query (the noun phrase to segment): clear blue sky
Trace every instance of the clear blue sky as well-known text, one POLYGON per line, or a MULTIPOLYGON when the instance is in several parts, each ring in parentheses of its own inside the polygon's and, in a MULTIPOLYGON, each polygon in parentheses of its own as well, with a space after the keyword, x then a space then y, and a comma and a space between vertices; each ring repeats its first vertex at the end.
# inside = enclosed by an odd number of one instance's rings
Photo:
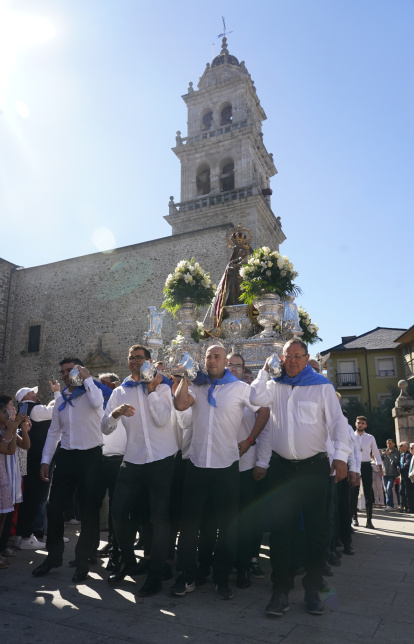
POLYGON ((26 267, 95 252, 111 240, 117 247, 170 235, 170 228, 164 219, 170 194, 179 200, 179 162, 170 149, 175 143, 176 129, 186 133, 186 109, 181 97, 192 80, 195 86, 212 54, 212 42, 219 53, 222 14, 226 17, 230 53, 245 61, 268 119, 264 124, 264 141, 280 173, 272 179, 272 208, 281 219, 287 239, 280 249, 295 263, 303 293, 300 300, 319 327, 323 342, 316 347, 323 350, 338 343, 343 335, 360 334, 377 326, 406 328, 414 323, 412 275, 414 227, 413 207, 414 93, 414 0, 260 0, 256 3, 230 0, 192 1, 90 0, 0 0, 0 203, 3 258, 26 267))

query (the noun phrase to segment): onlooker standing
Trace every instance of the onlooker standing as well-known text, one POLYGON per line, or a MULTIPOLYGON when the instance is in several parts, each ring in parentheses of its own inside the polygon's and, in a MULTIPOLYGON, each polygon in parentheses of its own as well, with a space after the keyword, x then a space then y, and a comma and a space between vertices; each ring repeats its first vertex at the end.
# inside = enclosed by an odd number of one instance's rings
POLYGON ((400 482, 401 490, 401 509, 407 513, 414 513, 414 488, 412 483, 409 478, 409 471, 412 459, 412 455, 409 450, 409 443, 404 441, 399 444, 400 454, 400 466, 401 484, 400 482))
POLYGON ((26 387, 22 388, 14 395, 21 409, 25 404, 27 416, 31 419, 30 440, 30 448, 27 453, 27 470, 23 477, 23 501, 19 507, 16 535, 18 536, 14 544, 21 549, 37 549, 43 546, 34 535, 34 523, 39 507, 47 498, 49 487, 49 483, 40 479, 39 474, 42 453, 51 421, 56 398, 60 396, 60 384, 56 382, 49 382, 54 398, 47 406, 39 403, 37 392, 39 387, 30 388, 26 387))
POLYGON ((381 457, 383 462, 384 474, 383 481, 386 505, 385 511, 392 511, 394 508, 394 504, 393 491, 395 478, 399 475, 400 452, 396 448, 395 443, 391 438, 386 441, 387 446, 386 450, 382 452, 381 457))
MULTIPOLYGON (((355 434, 361 457, 361 476, 365 500, 367 519, 366 528, 374 529, 372 522, 372 509, 373 501, 372 478, 371 453, 373 454, 377 464, 380 466, 380 473, 382 476, 382 466, 381 455, 378 449, 374 436, 366 432, 367 424, 367 420, 365 416, 357 416, 355 424, 356 429, 355 434)), ((357 509, 359 487, 351 488, 351 500, 352 522, 353 526, 358 526, 357 509)))
POLYGON ((383 508, 384 504, 384 492, 382 482, 382 478, 380 470, 380 466, 376 464, 374 456, 372 456, 371 461, 372 473, 373 481, 372 486, 374 498, 374 504, 383 508))

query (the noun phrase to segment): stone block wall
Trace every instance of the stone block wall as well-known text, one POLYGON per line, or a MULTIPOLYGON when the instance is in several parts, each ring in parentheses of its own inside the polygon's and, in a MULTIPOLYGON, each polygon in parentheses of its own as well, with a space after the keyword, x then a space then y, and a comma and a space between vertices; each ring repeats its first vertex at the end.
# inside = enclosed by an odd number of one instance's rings
MULTIPOLYGON (((126 357, 130 344, 143 341, 143 334, 149 327, 147 306, 153 305, 160 309, 163 298, 162 289, 166 278, 180 260, 194 257, 210 273, 216 284, 220 278, 231 253, 225 242, 228 224, 116 249, 111 252, 94 254, 36 267, 14 271, 11 277, 10 295, 13 306, 9 313, 7 324, 5 375, 1 388, 2 393, 13 395, 20 387, 39 385, 39 393, 44 402, 52 398, 47 382, 52 376, 59 377, 58 361, 65 356, 74 355, 84 360, 96 351, 100 351, 111 359, 106 370, 117 372, 123 378, 127 373, 126 357), (37 353, 28 353, 28 328, 41 324, 41 346, 37 353)), ((163 336, 165 342, 169 342, 177 333, 176 321, 167 312, 164 317, 163 336)))

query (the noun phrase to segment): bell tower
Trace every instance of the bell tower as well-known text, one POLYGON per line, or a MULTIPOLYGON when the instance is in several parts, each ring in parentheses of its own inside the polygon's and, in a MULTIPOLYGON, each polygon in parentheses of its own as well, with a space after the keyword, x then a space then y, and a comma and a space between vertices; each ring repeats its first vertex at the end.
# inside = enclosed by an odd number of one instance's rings
POLYGON ((182 97, 188 108, 188 130, 186 138, 177 132, 176 145, 173 149, 181 164, 181 192, 179 204, 170 197, 169 214, 165 218, 172 227, 173 235, 207 228, 228 223, 244 225, 253 231, 253 247, 265 245, 277 250, 285 238, 280 221, 272 212, 270 178, 277 173, 272 154, 268 152, 263 142, 262 123, 267 117, 261 105, 253 82, 245 64, 229 53, 225 36, 220 54, 207 64, 196 91, 190 81, 187 93, 182 97))

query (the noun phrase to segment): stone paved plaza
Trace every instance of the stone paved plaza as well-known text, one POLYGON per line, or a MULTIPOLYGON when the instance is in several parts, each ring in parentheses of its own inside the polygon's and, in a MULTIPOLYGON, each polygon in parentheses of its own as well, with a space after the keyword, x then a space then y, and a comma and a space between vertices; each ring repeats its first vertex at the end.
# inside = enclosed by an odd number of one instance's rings
MULTIPOLYGON (((77 528, 68 528, 66 534, 71 538, 65 552, 63 566, 41 579, 32 578, 31 570, 42 561, 45 553, 41 551, 19 551, 7 570, 0 570, 0 642, 5 643, 33 644, 37 642, 114 644, 120 642, 158 643, 239 643, 250 644, 261 642, 296 644, 347 644, 355 642, 387 642, 412 643, 414 619, 414 516, 374 510, 375 532, 360 527, 354 537, 355 556, 343 556, 343 566, 334 569, 334 576, 326 579, 331 585, 331 591, 325 595, 325 614, 319 618, 306 614, 300 580, 297 576, 290 598, 291 609, 284 617, 271 619, 265 616, 264 609, 270 595, 270 572, 267 546, 263 545, 261 563, 266 572, 266 579, 254 580, 250 589, 238 591, 233 578, 234 600, 224 601, 217 598, 210 583, 183 598, 169 597, 170 582, 165 582, 162 593, 144 600, 135 594, 145 578, 127 579, 115 589, 106 584, 105 559, 93 567, 87 582, 76 586, 71 581, 73 570, 66 565, 73 554, 77 528)), ((365 525, 365 517, 362 512, 360 524, 365 525)))

